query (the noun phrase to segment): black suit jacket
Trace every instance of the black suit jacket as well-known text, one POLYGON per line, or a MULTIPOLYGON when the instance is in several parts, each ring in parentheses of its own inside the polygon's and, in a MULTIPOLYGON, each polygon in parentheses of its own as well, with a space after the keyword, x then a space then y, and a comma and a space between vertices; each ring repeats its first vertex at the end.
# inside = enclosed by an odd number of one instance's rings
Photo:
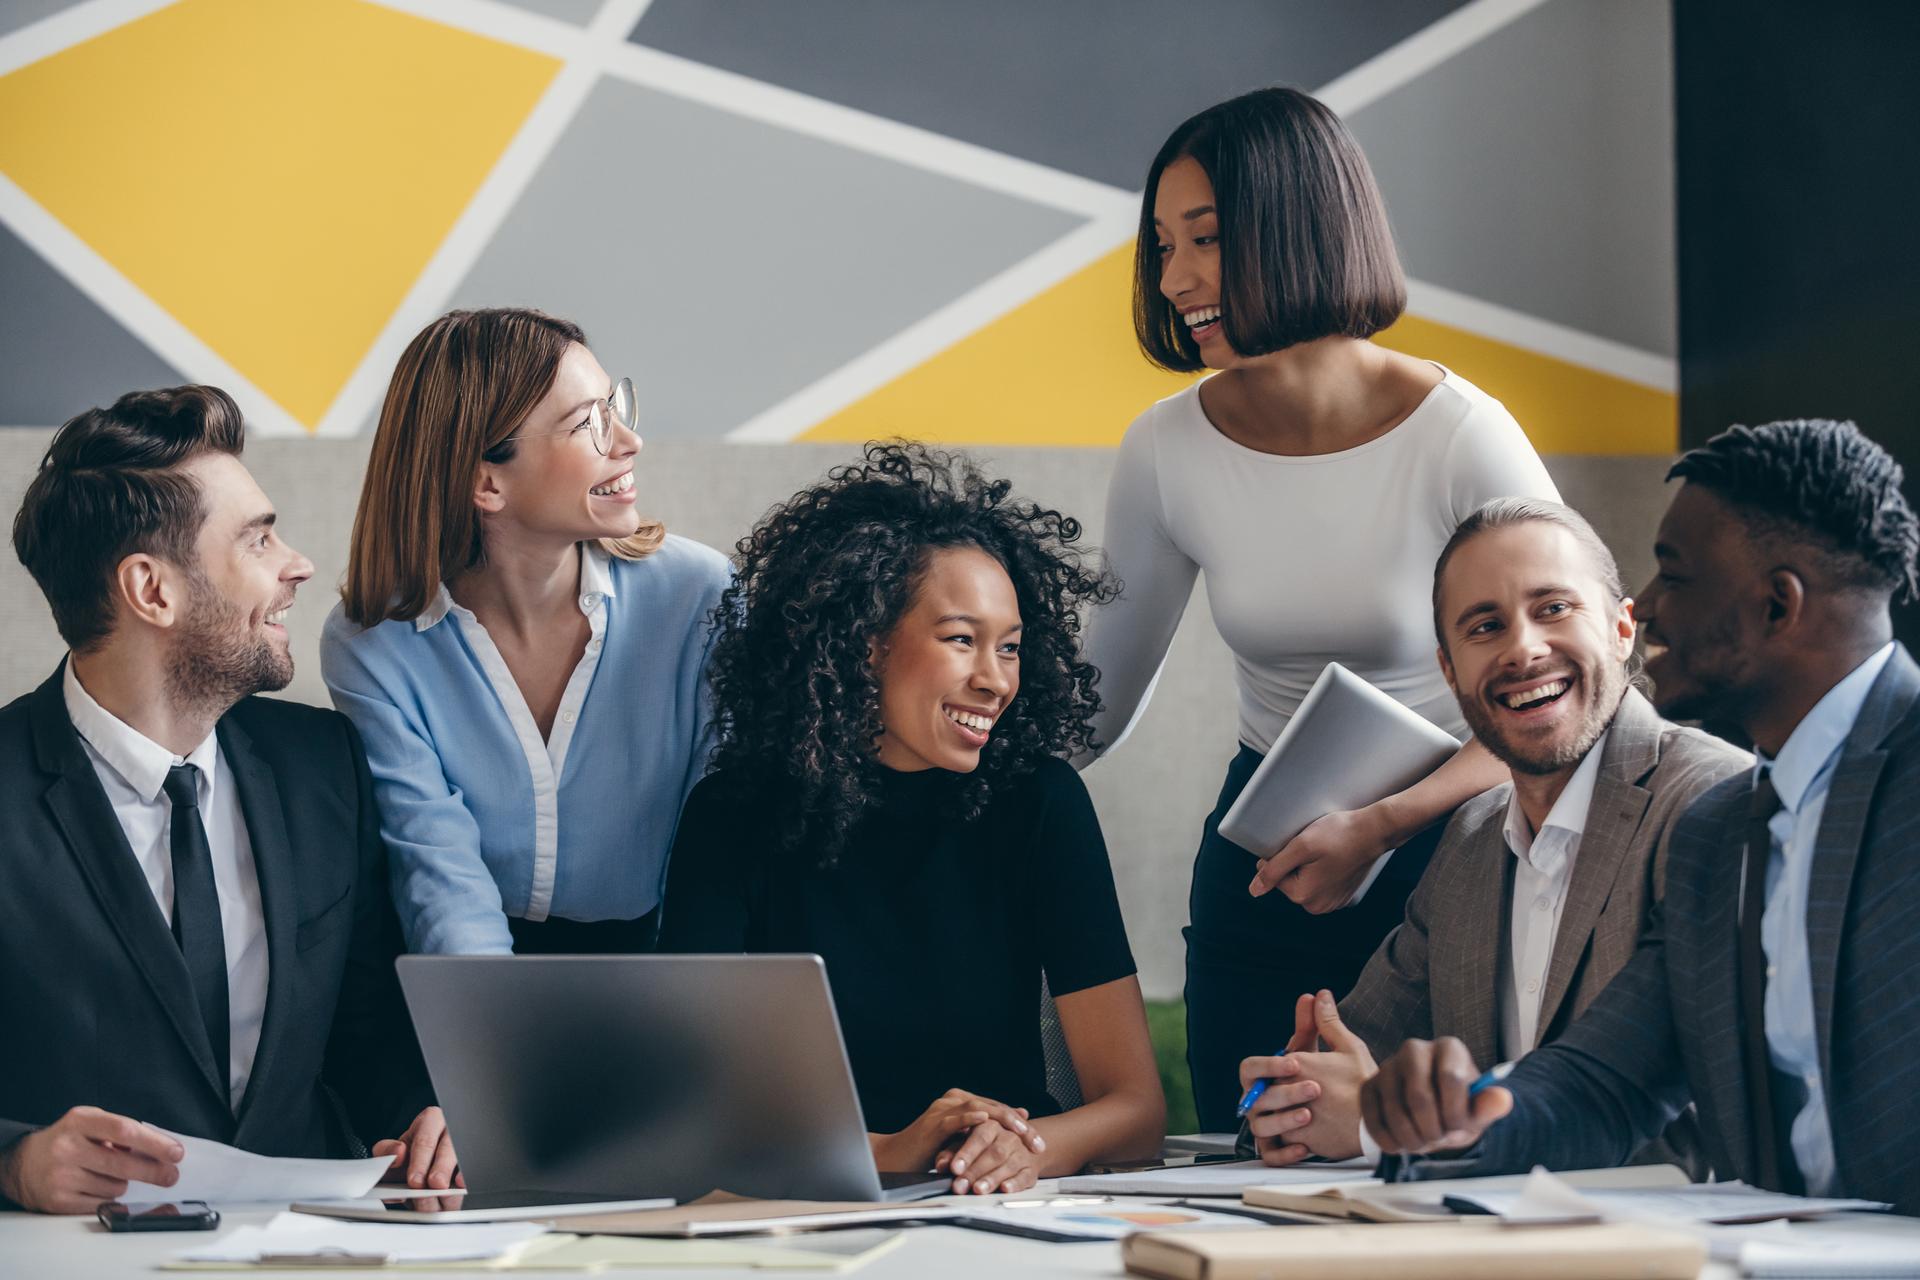
POLYGON ((336 712, 254 696, 239 703, 218 722, 219 742, 233 773, 256 864, 266 921, 269 982, 258 1053, 237 1113, 227 1104, 227 1063, 216 1063, 196 1010, 184 961, 65 709, 61 671, 0 714, 0 957, 0 1148, 82 1103, 271 1156, 344 1156, 401 1131, 432 1097, 392 964, 400 946, 367 766, 356 731, 336 712))
MULTIPOLYGON (((1481 1172, 1518 1171, 1535 1162, 1565 1168, 1621 1163, 1689 1097, 1697 1103, 1711 1162, 1718 1177, 1760 1181, 1749 1128, 1755 1108, 1743 1065, 1737 966, 1741 868, 1753 779, 1750 771, 1728 779, 1702 795, 1676 826, 1670 844, 1666 899, 1631 962, 1563 1037, 1523 1059, 1507 1082, 1515 1097, 1515 1113, 1491 1128, 1476 1151, 1481 1172)), ((1815 842, 1807 918, 1818 1043, 1840 1194, 1890 1201, 1903 1213, 1920 1213, 1920 862, 1920 669, 1900 647, 1874 684, 1840 753, 1815 842)))

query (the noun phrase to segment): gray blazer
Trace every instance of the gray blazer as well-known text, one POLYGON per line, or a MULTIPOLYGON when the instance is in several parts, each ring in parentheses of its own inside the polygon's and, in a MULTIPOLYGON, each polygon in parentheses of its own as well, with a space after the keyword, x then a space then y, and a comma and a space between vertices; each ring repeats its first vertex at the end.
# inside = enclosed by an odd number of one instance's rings
MULTIPOLYGON (((1737 971, 1737 926, 1742 858, 1753 782, 1751 774, 1729 778, 1703 795, 1674 828, 1665 898, 1632 960, 1589 1011, 1559 1039, 1524 1059, 1507 1082, 1516 1106, 1469 1154, 1479 1173, 1521 1171, 1537 1162, 1563 1169, 1621 1163, 1690 1099, 1697 1104, 1707 1148, 1718 1176, 1759 1179, 1748 1127, 1754 1110, 1742 1060, 1737 971)), ((1920 912, 1920 670, 1902 646, 1876 681, 1840 753, 1815 844, 1807 921, 1819 1048, 1841 1195, 1883 1199, 1905 1214, 1920 1213, 1920 912)))
MULTIPOLYGON (((1556 1038, 1626 964, 1639 942, 1649 907, 1664 891, 1667 850, 1673 824, 1694 800, 1718 781, 1752 767, 1752 757, 1718 738, 1662 720, 1644 696, 1629 688, 1612 722, 1549 966, 1536 1045, 1556 1038)), ((1382 1060, 1408 1038, 1459 1037, 1480 1064, 1499 1062, 1501 958, 1508 945, 1516 859, 1504 840, 1504 820, 1512 788, 1505 783, 1465 803, 1454 815, 1398 927, 1383 941, 1340 1006, 1343 1019, 1382 1060)))

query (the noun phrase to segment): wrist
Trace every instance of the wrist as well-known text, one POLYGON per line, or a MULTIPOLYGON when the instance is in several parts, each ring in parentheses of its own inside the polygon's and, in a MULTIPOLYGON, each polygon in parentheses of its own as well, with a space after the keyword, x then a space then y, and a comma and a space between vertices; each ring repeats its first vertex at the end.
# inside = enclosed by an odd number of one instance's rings
POLYGON ((876 1169, 881 1172, 900 1172, 894 1165, 895 1146, 899 1134, 868 1133, 869 1142, 876 1169))
POLYGON ((1374 860, 1388 851, 1397 848, 1418 831, 1419 825, 1412 822, 1399 796, 1390 796, 1360 810, 1364 829, 1368 834, 1374 860))

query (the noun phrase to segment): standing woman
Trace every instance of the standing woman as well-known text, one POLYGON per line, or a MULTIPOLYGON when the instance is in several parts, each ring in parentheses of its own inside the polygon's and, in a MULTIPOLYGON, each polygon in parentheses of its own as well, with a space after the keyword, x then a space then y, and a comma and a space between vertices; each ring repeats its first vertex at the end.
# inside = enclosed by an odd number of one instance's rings
POLYGON ((631 381, 609 377, 575 325, 528 309, 456 311, 427 326, 402 354, 383 407, 356 519, 343 595, 322 632, 322 671, 336 706, 354 721, 365 740, 392 866, 393 889, 410 950, 437 954, 650 951, 679 807, 705 768, 710 718, 703 688, 712 612, 730 577, 723 556, 639 516, 633 486, 635 399, 631 381))
POLYGON ((1503 766, 1472 741, 1424 782, 1366 809, 1326 815, 1265 864, 1217 834, 1217 825, 1328 661, 1338 661, 1459 737, 1466 729, 1435 661, 1429 593, 1434 561, 1456 525, 1488 498, 1558 494, 1520 428, 1501 405, 1453 372, 1366 341, 1402 314, 1406 290, 1383 206, 1366 160, 1336 115, 1297 90, 1267 88, 1218 105, 1184 122, 1161 148, 1148 173, 1137 245, 1134 312, 1137 337, 1148 359, 1171 370, 1220 372, 1150 408, 1129 427, 1111 480, 1105 541, 1124 594, 1094 617, 1088 657, 1102 672, 1101 742, 1117 746, 1143 705, 1201 571, 1216 625, 1235 656, 1240 742, 1196 857, 1186 938, 1189 1063, 1202 1128, 1232 1129, 1240 1060, 1288 1042, 1296 996, 1325 987, 1343 995, 1386 932, 1398 923, 1445 814, 1508 776, 1503 766), (1369 887, 1376 862, 1399 849, 1369 887))

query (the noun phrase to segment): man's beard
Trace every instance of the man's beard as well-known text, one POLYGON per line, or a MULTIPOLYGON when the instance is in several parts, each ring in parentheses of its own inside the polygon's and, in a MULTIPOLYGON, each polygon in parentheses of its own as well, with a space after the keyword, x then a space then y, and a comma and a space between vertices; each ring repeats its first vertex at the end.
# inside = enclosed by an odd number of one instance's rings
POLYGON ((205 576, 197 571, 189 574, 189 610, 176 638, 168 675, 169 692, 177 705, 209 708, 220 714, 246 696, 283 689, 291 682, 293 671, 292 659, 277 652, 269 639, 249 627, 247 612, 225 599, 205 576))
POLYGON ((1612 723, 1628 681, 1624 667, 1608 663, 1599 674, 1599 683, 1587 700, 1584 719, 1572 736, 1552 742, 1522 746, 1507 739, 1479 695, 1460 699, 1462 713, 1475 738, 1514 772, 1536 775, 1552 774, 1577 765, 1612 723))

